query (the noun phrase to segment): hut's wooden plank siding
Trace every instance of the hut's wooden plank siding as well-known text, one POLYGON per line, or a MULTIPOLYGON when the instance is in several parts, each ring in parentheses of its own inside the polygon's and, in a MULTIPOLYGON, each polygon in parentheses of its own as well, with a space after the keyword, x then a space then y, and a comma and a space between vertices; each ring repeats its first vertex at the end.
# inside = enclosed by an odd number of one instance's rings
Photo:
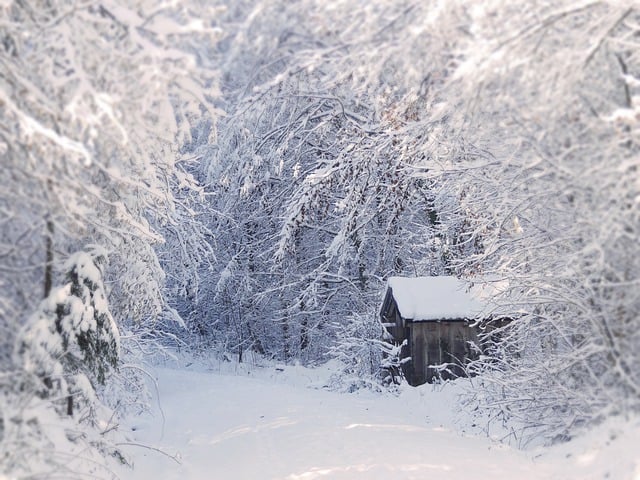
MULTIPOLYGON (((410 384, 420 384, 438 377, 448 378, 452 376, 446 372, 440 372, 436 369, 429 366, 434 365, 440 365, 446 363, 465 363, 474 357, 475 353, 468 342, 477 342, 477 330, 469 325, 467 321, 435 321, 431 322, 412 322, 408 323, 410 346, 407 353, 411 358, 410 384)), ((463 369, 456 366, 449 366, 455 377, 464 375, 463 369)))

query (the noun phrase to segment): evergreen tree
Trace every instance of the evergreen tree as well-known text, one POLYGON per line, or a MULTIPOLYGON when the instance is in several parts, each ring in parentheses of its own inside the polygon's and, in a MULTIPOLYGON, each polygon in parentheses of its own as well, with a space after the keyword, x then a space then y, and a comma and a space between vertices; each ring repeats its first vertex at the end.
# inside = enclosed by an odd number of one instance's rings
POLYGON ((18 354, 24 362, 25 370, 31 373, 42 382, 37 391, 42 397, 66 398, 66 414, 73 414, 74 397, 79 397, 83 403, 92 399, 96 386, 104 385, 108 374, 116 368, 118 360, 119 344, 118 329, 109 311, 102 279, 103 269, 106 265, 106 255, 96 247, 91 253, 79 252, 71 256, 66 265, 66 284, 53 289, 29 321, 21 336, 18 354))

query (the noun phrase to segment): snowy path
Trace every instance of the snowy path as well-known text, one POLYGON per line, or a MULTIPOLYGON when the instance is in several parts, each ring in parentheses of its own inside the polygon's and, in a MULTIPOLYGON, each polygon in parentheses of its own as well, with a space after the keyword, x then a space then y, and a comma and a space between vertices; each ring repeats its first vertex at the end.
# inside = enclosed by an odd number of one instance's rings
MULTIPOLYGON (((162 405, 166 419, 164 425, 159 417, 144 424, 133 425, 135 440, 156 446, 179 457, 181 464, 151 451, 135 447, 127 447, 127 451, 135 460, 136 470, 121 472, 122 478, 145 479, 270 479, 309 480, 321 478, 338 479, 516 479, 520 480, 568 478, 550 464, 540 461, 534 463, 526 453, 493 444, 486 438, 466 437, 445 428, 426 416, 428 408, 414 399, 380 397, 371 394, 351 395, 301 388, 263 379, 173 370, 159 370, 162 405)), ((575 478, 587 478, 574 470, 575 478)))

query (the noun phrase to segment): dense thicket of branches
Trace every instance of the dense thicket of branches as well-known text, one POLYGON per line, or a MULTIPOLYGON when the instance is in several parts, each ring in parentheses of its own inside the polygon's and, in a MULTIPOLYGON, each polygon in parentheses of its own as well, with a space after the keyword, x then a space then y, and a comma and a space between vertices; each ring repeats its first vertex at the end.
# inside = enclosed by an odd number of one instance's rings
POLYGON ((246 23, 232 31, 221 54, 226 118, 219 123, 220 140, 207 170, 217 218, 211 228, 216 232, 220 269, 200 303, 214 306, 216 324, 203 317, 196 329, 239 352, 251 348, 279 359, 315 362, 323 359, 336 336, 336 322, 341 329, 351 317, 368 312, 373 320, 383 282, 390 273, 421 274, 443 273, 457 249, 453 244, 458 238, 453 221, 444 226, 438 217, 430 181, 415 174, 424 156, 412 150, 416 142, 424 141, 432 129, 426 125, 416 137, 409 136, 405 126, 430 108, 433 99, 429 94, 431 71, 446 68, 446 58, 435 55, 422 72, 417 64, 409 77, 403 70, 399 44, 419 7, 399 2, 380 5, 383 11, 354 10, 349 2, 335 2, 330 9, 306 3, 245 7, 246 23))
POLYGON ((500 304, 518 317, 503 331, 491 357, 483 357, 471 367, 480 377, 476 400, 484 407, 519 424, 518 439, 540 434, 560 439, 578 425, 636 405, 639 380, 632 366, 637 362, 638 282, 637 248, 638 240, 638 8, 625 2, 504 4, 500 1, 476 5, 463 1, 435 5, 378 1, 371 9, 339 1, 326 8, 313 2, 243 6, 247 21, 228 38, 229 49, 222 52, 228 117, 220 124, 221 141, 210 163, 209 175, 221 221, 214 226, 220 241, 221 265, 205 303, 213 302, 223 314, 211 333, 235 348, 253 348, 277 357, 315 360, 336 340, 335 321, 348 330, 349 317, 373 313, 383 280, 390 274, 452 273, 509 282, 500 304))
POLYGON ((481 362, 474 366, 483 377, 482 404, 510 417, 521 419, 527 437, 541 432, 550 437, 565 437, 577 425, 637 406, 640 378, 637 368, 639 339, 637 331, 640 309, 638 248, 640 236, 638 208, 640 153, 638 131, 638 99, 640 11, 631 4, 613 2, 551 5, 539 1, 523 14, 516 15, 495 5, 494 15, 474 18, 475 36, 483 47, 469 53, 452 86, 459 85, 461 98, 473 97, 475 101, 457 105, 462 117, 457 127, 477 146, 483 146, 489 153, 457 167, 468 171, 453 176, 446 184, 466 193, 461 206, 471 213, 473 233, 482 239, 482 254, 464 259, 463 263, 507 279, 511 287, 502 301, 516 304, 525 314, 505 330, 497 363, 481 362))
POLYGON ((210 43, 217 38, 214 30, 196 18, 213 16, 213 10, 193 2, 180 6, 159 2, 109 1, 100 4, 35 0, 0 3, 0 397, 0 469, 20 476, 33 471, 44 477, 56 473, 67 478, 85 475, 92 449, 106 443, 97 426, 109 432, 94 391, 110 381, 121 364, 119 334, 124 327, 150 330, 167 309, 170 298, 166 277, 180 279, 192 266, 198 230, 193 204, 199 190, 187 169, 179 147, 190 134, 190 124, 195 115, 209 117, 215 112, 207 95, 216 93, 211 66, 191 55, 191 42, 210 43), (75 463, 50 446, 49 435, 57 437, 55 424, 60 426, 60 439, 75 439, 75 463), (185 252, 169 259, 157 249, 166 239, 185 252), (58 412, 68 420, 52 424, 51 412, 58 412))
MULTIPOLYGON (((47 432, 13 412, 34 398, 50 398, 52 411, 62 412, 73 391, 82 391, 80 405, 96 406, 94 372, 109 372, 117 357, 115 344, 134 354, 137 347, 117 342, 119 332, 185 344, 227 356, 253 352, 279 360, 312 364, 333 357, 343 361, 348 375, 361 377, 363 386, 378 377, 382 351, 394 351, 383 343, 375 312, 388 275, 454 274, 509 285, 497 302, 515 315, 487 356, 470 365, 475 377, 472 401, 496 418, 507 418, 517 438, 565 438, 578 426, 639 407, 640 257, 638 253, 640 221, 640 9, 632 2, 504 2, 380 0, 297 1, 247 0, 213 8, 193 2, 181 6, 155 1, 68 5, 64 2, 0 2, 0 360, 0 443, 16 453, 0 459, 7 468, 20 469, 47 432), (70 367, 83 355, 82 340, 68 343, 83 324, 109 347, 99 351, 89 342, 91 372, 70 367), (99 276, 72 285, 73 259, 99 258, 99 276), (71 315, 73 304, 92 310, 103 291, 107 298, 98 315, 71 315), (50 332, 44 350, 30 346, 29 340, 50 332), (51 395, 55 374, 72 386, 51 395), (112 318, 117 328, 105 328, 99 319, 112 318), (81 372, 92 386, 77 382, 81 372)), ((43 458, 42 464, 58 469, 61 463, 43 458)))

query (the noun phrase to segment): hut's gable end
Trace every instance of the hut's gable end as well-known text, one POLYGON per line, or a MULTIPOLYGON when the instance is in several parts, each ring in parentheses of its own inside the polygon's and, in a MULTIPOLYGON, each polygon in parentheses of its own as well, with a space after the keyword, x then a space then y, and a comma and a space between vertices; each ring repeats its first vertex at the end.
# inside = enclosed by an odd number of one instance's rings
POLYGON ((387 288, 387 289, 380 313, 381 320, 383 325, 392 336, 396 342, 401 343, 406 338, 404 334, 405 320, 401 315, 399 310, 391 288, 387 288))

